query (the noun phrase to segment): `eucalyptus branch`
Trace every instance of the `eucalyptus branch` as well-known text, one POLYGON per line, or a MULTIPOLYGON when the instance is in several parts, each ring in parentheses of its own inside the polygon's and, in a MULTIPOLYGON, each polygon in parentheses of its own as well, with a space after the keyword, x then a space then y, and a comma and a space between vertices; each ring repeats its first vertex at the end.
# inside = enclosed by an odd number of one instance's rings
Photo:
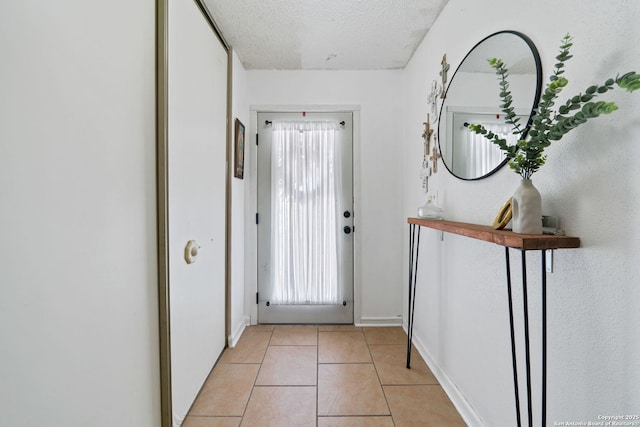
POLYGON ((572 38, 568 34, 563 37, 560 49, 560 53, 554 58, 558 61, 555 65, 553 74, 549 78, 550 81, 546 87, 541 97, 542 101, 540 101, 533 119, 533 125, 534 135, 543 135, 552 121, 550 117, 551 109, 555 104, 555 101, 561 92, 563 88, 567 86, 568 80, 561 75, 564 74, 565 62, 571 58, 570 49, 573 45, 571 42, 572 38))
POLYGON ((502 103, 500 106, 505 115, 505 123, 512 125, 514 135, 515 134, 521 134, 522 131, 518 122, 520 120, 516 115, 514 109, 511 105, 513 101, 511 93, 508 89, 510 84, 507 82, 508 72, 502 60, 495 58, 488 60, 490 66, 496 70, 496 74, 499 76, 500 96, 502 103))

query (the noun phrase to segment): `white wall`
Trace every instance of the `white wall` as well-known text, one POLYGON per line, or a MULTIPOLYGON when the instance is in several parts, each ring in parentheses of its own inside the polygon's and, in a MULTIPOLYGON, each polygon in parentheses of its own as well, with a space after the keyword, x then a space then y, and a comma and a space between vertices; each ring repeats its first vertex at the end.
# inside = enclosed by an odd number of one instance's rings
MULTIPOLYGON (((581 249, 555 251, 554 272, 548 276, 548 425, 563 421, 597 421, 598 415, 640 414, 640 337, 636 329, 640 322, 640 268, 636 259, 640 249, 639 228, 634 220, 640 216, 640 175, 635 160, 640 154, 640 96, 618 90, 602 98, 615 100, 621 110, 582 126, 548 149, 548 163, 532 177, 543 198, 543 213, 561 217, 566 234, 581 237, 581 249)), ((439 78, 440 60, 444 52, 454 70, 470 48, 479 40, 496 31, 508 29, 521 31, 532 39, 541 53, 545 84, 554 65, 560 38, 569 32, 575 37, 574 58, 567 63, 568 97, 597 82, 638 67, 640 2, 630 0, 617 3, 543 0, 536 2, 450 0, 405 70, 404 216, 415 216, 417 206, 424 202, 419 177, 422 155, 421 124, 427 111, 426 99, 431 80, 439 78)), ((515 424, 503 248, 499 246, 446 234, 442 243, 437 232, 423 230, 414 338, 447 381, 458 403, 469 413, 470 425, 503 426, 515 424)), ((485 180, 473 182, 459 181, 442 168, 430 181, 432 193, 437 191, 447 219, 490 225, 501 204, 514 192, 520 178, 507 167, 485 180)), ((539 254, 530 254, 530 294, 534 372, 534 406, 539 409, 539 325, 540 317, 539 254)), ((519 284, 519 254, 512 253, 515 283, 519 284)), ((520 286, 516 286, 516 313, 521 316, 520 286)))
MULTIPOLYGON (((247 219, 252 216, 245 207, 250 205, 246 200, 249 196, 249 192, 245 190, 248 186, 250 174, 250 156, 245 154, 245 179, 234 178, 233 167, 235 159, 232 150, 231 165, 229 169, 231 184, 231 273, 231 319, 229 345, 233 347, 236 343, 248 322, 250 308, 245 304, 250 298, 245 298, 245 230, 247 219)), ((232 61, 233 72, 232 77, 233 92, 232 97, 232 117, 235 130, 235 119, 237 118, 245 125, 245 141, 250 142, 249 115, 249 107, 247 99, 247 81, 246 72, 235 52, 233 52, 232 61)), ((235 141, 235 132, 232 139, 235 141)))
MULTIPOLYGON (((402 177, 399 172, 402 166, 401 124, 402 120, 401 83, 402 71, 247 71, 247 91, 249 104, 253 106, 358 106, 360 114, 360 139, 356 135, 354 158, 356 249, 355 263, 356 285, 356 305, 354 309, 356 323, 387 323, 397 321, 402 312, 402 234, 405 228, 396 220, 403 215, 401 187, 402 177)), ((247 286, 255 297, 255 262, 249 261, 247 272, 247 286)), ((251 129, 252 143, 250 147, 255 152, 255 129, 251 129)), ((253 251, 247 259, 255 259, 255 250, 253 245, 247 249, 253 251)), ((256 310, 253 303, 251 310, 256 310)))
POLYGON ((0 138, 0 237, 0 410, 3 425, 38 426, 159 426, 160 417, 158 349, 155 180, 154 2, 88 2, 77 0, 37 3, 9 0, 0 5, 0 138))

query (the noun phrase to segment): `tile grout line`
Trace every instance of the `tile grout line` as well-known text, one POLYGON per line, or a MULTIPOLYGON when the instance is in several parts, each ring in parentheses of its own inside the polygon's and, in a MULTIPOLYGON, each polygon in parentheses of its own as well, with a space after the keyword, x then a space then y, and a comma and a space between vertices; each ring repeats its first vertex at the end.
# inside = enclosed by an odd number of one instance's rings
POLYGON ((373 354, 371 350, 371 345, 368 340, 367 335, 363 328, 363 334, 365 338, 365 341, 367 345, 367 349, 369 352, 376 375, 378 379, 379 384, 387 406, 391 420, 394 426, 395 427, 396 423, 395 419, 391 410, 391 406, 389 404, 387 396, 384 390, 378 369, 374 359, 373 354))
POLYGON ((262 368, 262 364, 266 355, 267 349, 268 351, 269 344, 273 336, 274 328, 271 328, 269 340, 267 343, 267 346, 259 364, 260 366, 257 372, 250 392, 241 417, 239 426, 242 426, 243 421, 254 391, 259 374, 262 368))

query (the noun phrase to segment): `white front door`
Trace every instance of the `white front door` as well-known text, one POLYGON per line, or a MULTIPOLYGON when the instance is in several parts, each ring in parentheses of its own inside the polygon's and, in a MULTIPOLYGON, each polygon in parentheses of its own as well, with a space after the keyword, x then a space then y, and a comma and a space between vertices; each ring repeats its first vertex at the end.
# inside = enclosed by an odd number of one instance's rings
POLYGON ((353 121, 351 112, 333 113, 276 113, 258 113, 258 120, 258 323, 322 323, 353 324, 353 234, 354 228, 352 163, 353 121))

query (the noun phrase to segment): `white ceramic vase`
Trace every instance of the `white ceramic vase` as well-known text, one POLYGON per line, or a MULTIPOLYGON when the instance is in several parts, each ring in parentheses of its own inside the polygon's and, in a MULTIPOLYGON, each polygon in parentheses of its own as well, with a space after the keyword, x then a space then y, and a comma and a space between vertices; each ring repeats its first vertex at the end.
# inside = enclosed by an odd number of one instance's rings
POLYGON ((522 179, 512 198, 513 226, 513 232, 523 234, 542 234, 542 210, 541 195, 535 187, 530 179, 522 179))

